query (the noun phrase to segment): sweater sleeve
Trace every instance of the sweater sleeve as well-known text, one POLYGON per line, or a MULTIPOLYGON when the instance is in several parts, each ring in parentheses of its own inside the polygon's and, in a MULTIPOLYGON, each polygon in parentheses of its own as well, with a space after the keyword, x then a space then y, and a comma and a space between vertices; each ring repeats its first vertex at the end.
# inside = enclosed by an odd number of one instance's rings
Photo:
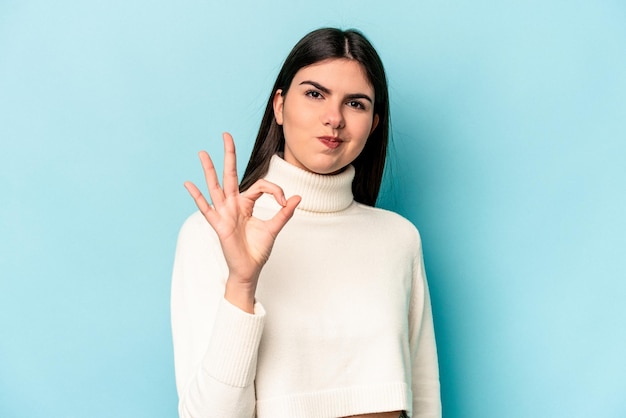
POLYGON ((259 342, 263 331, 265 312, 259 303, 255 303, 255 314, 249 314, 230 304, 223 297, 228 270, 216 234, 200 214, 196 213, 187 220, 181 229, 178 240, 173 270, 171 297, 171 314, 176 380, 179 402, 179 417, 184 418, 210 418, 214 417, 250 418, 255 416, 255 394, 254 383, 259 342))
POLYGON ((413 266, 413 282, 409 315, 409 337, 412 362, 412 391, 413 395, 412 412, 411 418, 440 418, 442 414, 438 362, 431 306, 422 253, 421 242, 418 234, 418 250, 415 256, 413 266))

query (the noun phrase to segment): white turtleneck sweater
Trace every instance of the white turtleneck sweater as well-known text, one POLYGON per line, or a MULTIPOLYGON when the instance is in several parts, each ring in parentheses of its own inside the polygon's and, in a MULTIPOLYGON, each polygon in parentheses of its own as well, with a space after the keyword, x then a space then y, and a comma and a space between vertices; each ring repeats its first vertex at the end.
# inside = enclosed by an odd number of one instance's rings
MULTIPOLYGON (((293 166, 274 155, 266 179, 282 187, 287 197, 297 194, 303 197, 293 217, 279 234, 270 257, 260 276, 254 314, 246 313, 227 302, 223 297, 228 271, 216 234, 198 211, 184 223, 179 236, 173 272, 171 309, 180 417, 251 418, 334 418, 367 413, 406 410, 410 417, 441 417, 437 356, 430 303, 424 270, 419 234, 411 223, 394 213, 356 203, 350 190, 355 170, 351 166, 338 175, 329 176, 310 173, 293 166)), ((280 208, 272 196, 264 195, 258 200, 254 214, 261 219, 268 219, 280 208)))

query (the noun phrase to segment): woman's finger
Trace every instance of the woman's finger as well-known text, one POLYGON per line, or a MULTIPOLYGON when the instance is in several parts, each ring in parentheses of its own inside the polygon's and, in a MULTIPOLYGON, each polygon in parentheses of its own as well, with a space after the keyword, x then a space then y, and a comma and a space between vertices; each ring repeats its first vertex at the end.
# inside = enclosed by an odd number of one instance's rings
POLYGON ((218 178, 215 169, 214 165, 209 155, 206 151, 199 151, 199 157, 201 162, 205 177, 206 183, 208 188, 209 194, 214 205, 219 206, 223 203, 224 199, 224 194, 220 186, 218 178))
POLYGON ((184 186, 187 190, 194 200, 197 206, 200 211, 211 225, 214 219, 216 214, 214 213, 213 209, 210 205, 197 187, 192 182, 188 181, 184 183, 184 186))
POLYGON ((256 201, 261 195, 266 194, 272 194, 277 202, 282 206, 284 206, 287 204, 287 200, 281 187, 264 179, 261 179, 257 181, 244 192, 241 195, 251 200, 256 201))
POLYGON ((236 154, 234 141, 231 135, 227 132, 223 134, 224 148, 224 170, 223 175, 224 195, 228 197, 231 196, 237 196, 239 192, 238 189, 238 179, 236 161, 236 154))
POLYGON ((302 201, 300 196, 295 195, 289 198, 286 202, 285 206, 278 211, 275 216, 266 222, 269 231, 275 238, 285 225, 292 217, 298 204, 302 201))

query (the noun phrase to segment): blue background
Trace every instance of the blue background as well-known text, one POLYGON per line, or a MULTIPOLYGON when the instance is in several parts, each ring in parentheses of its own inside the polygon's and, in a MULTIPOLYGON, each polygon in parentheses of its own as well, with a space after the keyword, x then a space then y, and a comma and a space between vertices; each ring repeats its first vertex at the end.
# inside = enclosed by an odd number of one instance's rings
POLYGON ((177 230, 194 207, 181 183, 202 180, 196 152, 203 148, 221 158, 221 131, 230 130, 238 143, 240 170, 244 167, 270 89, 282 61, 295 42, 309 30, 326 25, 361 28, 380 51, 390 79, 394 146, 380 204, 410 218, 422 232, 439 344, 445 418, 626 417, 626 271, 623 261, 626 243, 626 5, 621 0, 553 1, 309 1, 239 2, 115 0, 73 1, 1 0, 0 9, 0 417, 172 417, 177 415, 169 318, 170 275, 177 230))

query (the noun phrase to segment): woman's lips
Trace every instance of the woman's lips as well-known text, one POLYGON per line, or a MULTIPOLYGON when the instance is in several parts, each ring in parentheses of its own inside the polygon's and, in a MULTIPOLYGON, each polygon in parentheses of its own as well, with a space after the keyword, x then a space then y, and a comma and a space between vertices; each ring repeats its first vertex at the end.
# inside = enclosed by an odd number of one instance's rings
POLYGON ((340 146, 343 142, 340 138, 328 136, 320 136, 322 137, 318 137, 318 140, 324 144, 327 147, 331 149, 335 149, 340 146))

